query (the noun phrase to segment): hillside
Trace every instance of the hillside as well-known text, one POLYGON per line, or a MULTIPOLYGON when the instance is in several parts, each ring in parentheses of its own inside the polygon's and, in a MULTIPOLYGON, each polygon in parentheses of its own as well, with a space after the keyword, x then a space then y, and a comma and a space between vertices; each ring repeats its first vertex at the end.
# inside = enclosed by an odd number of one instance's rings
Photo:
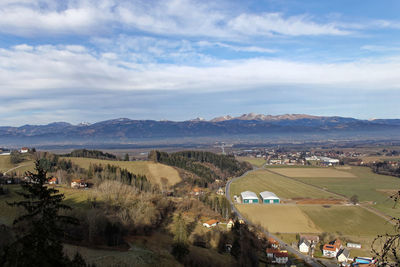
POLYGON ((256 137, 276 140, 289 139, 295 137, 301 140, 319 140, 328 138, 378 139, 383 137, 398 139, 400 126, 398 120, 359 120, 354 118, 313 116, 302 114, 290 114, 275 116, 249 113, 237 117, 225 116, 216 118, 209 121, 199 119, 184 121, 177 121, 132 120, 125 118, 103 121, 92 124, 83 124, 75 125, 59 122, 46 125, 26 125, 19 127, 0 127, 0 143, 11 145, 47 145, 56 144, 60 145, 73 144, 120 144, 138 141, 147 142, 162 142, 184 137, 189 139, 185 140, 179 139, 180 143, 205 138, 216 140, 223 138, 229 138, 240 137, 244 140, 251 141, 256 137))
POLYGON ((180 168, 190 172, 196 175, 192 182, 197 185, 205 187, 210 183, 212 183, 218 180, 226 180, 230 177, 239 176, 252 168, 251 164, 244 162, 240 162, 235 159, 234 156, 221 155, 204 151, 186 151, 171 153, 157 151, 153 151, 148 155, 151 160, 180 168))
POLYGON ((108 164, 120 167, 121 168, 126 169, 130 172, 137 174, 146 175, 147 179, 152 183, 161 185, 161 177, 164 177, 168 179, 170 186, 174 185, 182 180, 177 170, 169 166, 163 164, 146 161, 121 161, 107 160, 88 158, 63 157, 62 159, 69 160, 76 164, 85 169, 89 169, 90 164, 106 165, 108 164))

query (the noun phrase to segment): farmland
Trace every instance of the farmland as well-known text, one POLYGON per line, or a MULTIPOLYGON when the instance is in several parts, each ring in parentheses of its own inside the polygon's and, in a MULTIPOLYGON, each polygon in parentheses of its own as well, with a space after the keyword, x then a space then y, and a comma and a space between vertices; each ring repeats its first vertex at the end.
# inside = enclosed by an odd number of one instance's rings
POLYGON ((248 190, 252 191, 258 194, 263 191, 270 191, 274 192, 277 196, 284 199, 303 198, 305 197, 310 198, 319 198, 323 199, 332 198, 338 198, 334 195, 323 191, 313 187, 291 179, 286 178, 274 173, 269 172, 268 170, 261 169, 253 172, 249 174, 245 177, 236 181, 231 184, 231 195, 240 195, 241 192, 248 190))
POLYGON ((345 169, 340 171, 347 172, 355 177, 351 178, 312 177, 294 178, 306 183, 320 187, 336 193, 344 195, 349 198, 354 195, 358 196, 360 202, 364 202, 384 213, 393 216, 400 216, 400 209, 393 209, 393 203, 389 198, 389 192, 393 192, 393 189, 400 189, 400 179, 395 177, 377 174, 373 173, 368 167, 358 167, 352 166, 351 169, 345 169))
POLYGON ((274 233, 278 232, 285 233, 319 233, 322 231, 314 223, 298 206, 294 205, 250 205, 242 204, 237 206, 238 210, 247 218, 251 220, 254 223, 259 224, 269 231, 274 233))
POLYGON ((331 168, 281 168, 277 169, 272 170, 279 174, 293 178, 300 177, 304 177, 317 178, 321 177, 340 178, 351 178, 356 177, 355 175, 349 172, 338 170, 331 168))
POLYGON ((124 168, 133 173, 145 175, 149 179, 151 183, 157 184, 161 184, 161 178, 164 177, 168 179, 170 185, 173 185, 181 181, 181 178, 177 170, 169 166, 163 164, 146 161, 115 161, 105 160, 86 158, 76 158, 71 157, 63 159, 69 160, 83 168, 88 169, 91 164, 101 164, 105 165, 107 164, 114 165, 119 167, 124 168))
POLYGON ((257 167, 262 167, 266 162, 267 161, 263 158, 247 157, 237 157, 236 159, 240 161, 243 161, 248 162, 253 165, 257 167))

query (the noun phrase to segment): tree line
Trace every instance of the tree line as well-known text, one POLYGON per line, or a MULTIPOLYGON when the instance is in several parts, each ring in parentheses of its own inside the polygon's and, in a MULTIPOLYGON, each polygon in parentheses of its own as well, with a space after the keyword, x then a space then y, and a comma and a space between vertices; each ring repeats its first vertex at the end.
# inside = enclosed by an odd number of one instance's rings
POLYGON ((96 150, 78 149, 79 150, 74 150, 71 152, 63 155, 61 156, 68 157, 78 157, 91 158, 100 159, 113 160, 117 160, 117 157, 113 154, 96 150))
POLYGON ((201 179, 193 179, 193 184, 203 187, 207 187, 208 183, 211 183, 218 179, 224 180, 231 176, 239 176, 252 168, 250 164, 237 161, 233 156, 221 155, 209 152, 201 151, 186 151, 171 153, 154 150, 149 153, 149 159, 155 162, 159 162, 168 165, 177 167, 193 173, 201 179))

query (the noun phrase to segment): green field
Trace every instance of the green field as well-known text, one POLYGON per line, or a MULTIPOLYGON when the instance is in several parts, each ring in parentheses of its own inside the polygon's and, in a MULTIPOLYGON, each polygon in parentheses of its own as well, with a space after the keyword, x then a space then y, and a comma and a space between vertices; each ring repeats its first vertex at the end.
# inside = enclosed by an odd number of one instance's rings
POLYGON ((267 161, 263 158, 247 157, 236 157, 236 159, 240 161, 244 161, 249 163, 257 167, 262 167, 266 162, 267 161))
MULTIPOLYGON (((15 218, 19 211, 17 208, 7 205, 7 202, 11 202, 16 201, 22 198, 15 193, 22 190, 21 189, 20 185, 8 185, 4 187, 9 190, 9 194, 0 196, 0 224, 10 225, 15 218)), ((89 205, 87 201, 88 197, 93 192, 92 190, 74 189, 69 188, 65 187, 60 187, 58 186, 55 188, 65 195, 65 204, 69 205, 74 208, 85 208, 89 205)))
POLYGON ((323 188, 325 188, 333 192, 344 195, 349 198, 354 195, 358 195, 360 202, 370 202, 371 206, 391 216, 400 216, 400 208, 393 209, 393 203, 389 198, 389 193, 396 189, 400 189, 400 178, 390 176, 375 174, 367 167, 358 167, 352 166, 351 169, 342 169, 341 171, 350 173, 354 175, 354 178, 332 178, 326 177, 314 178, 294 178, 302 181, 323 188), (372 203, 376 201, 376 205, 372 203))
POLYGON ((328 193, 313 187, 294 180, 283 177, 277 174, 272 173, 267 170, 260 169, 250 173, 247 176, 232 182, 230 190, 231 196, 236 195, 240 195, 241 192, 249 190, 254 192, 258 194, 263 191, 269 191, 273 192, 282 199, 303 198, 335 198, 335 195, 328 193))
POLYGON ((2 155, 4 156, 0 156, 0 172, 3 173, 15 167, 19 167, 14 170, 13 171, 20 175, 22 175, 27 171, 33 171, 34 169, 34 164, 33 160, 30 159, 28 155, 23 155, 24 161, 18 164, 11 164, 10 160, 10 156, 6 155, 2 155))
POLYGON ((377 234, 381 234, 393 231, 393 226, 382 218, 361 207, 355 206, 331 206, 327 208, 320 205, 300 205, 300 209, 311 218, 311 219, 322 231, 332 233, 339 233, 343 235, 366 236, 376 236, 377 234))
POLYGON ((162 164, 149 161, 117 161, 105 160, 86 158, 79 158, 70 157, 62 159, 70 160, 83 168, 88 169, 91 164, 101 164, 105 165, 108 164, 121 167, 126 169, 132 173, 145 175, 149 179, 151 183, 155 183, 160 184, 161 177, 164 177, 168 179, 170 185, 174 185, 182 180, 177 170, 169 166, 162 164))

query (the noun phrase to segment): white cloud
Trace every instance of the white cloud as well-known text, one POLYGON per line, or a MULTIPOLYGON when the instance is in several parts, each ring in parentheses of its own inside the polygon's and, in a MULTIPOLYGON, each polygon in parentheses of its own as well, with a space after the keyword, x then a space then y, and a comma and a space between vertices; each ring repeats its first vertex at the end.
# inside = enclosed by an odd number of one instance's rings
POLYGON ((273 53, 277 52, 277 50, 256 46, 241 46, 228 44, 226 43, 219 42, 199 41, 201 42, 197 42, 197 45, 201 47, 218 47, 225 48, 238 52, 246 52, 265 53, 273 53))
POLYGON ((292 36, 309 35, 346 35, 351 33, 348 31, 339 29, 334 23, 326 24, 319 24, 310 20, 305 16, 292 16, 285 19, 281 13, 265 13, 260 15, 252 14, 242 14, 228 22, 228 27, 241 34, 248 35, 259 35, 270 36, 276 34, 292 36))
POLYGON ((241 90, 279 85, 283 86, 302 85, 315 88, 320 86, 333 88, 337 90, 349 88, 361 88, 365 90, 394 89, 400 89, 400 78, 398 74, 400 67, 400 58, 394 58, 383 60, 360 61, 348 63, 323 64, 319 63, 304 63, 293 61, 258 58, 242 60, 217 60, 205 66, 196 66, 161 64, 152 63, 146 64, 138 64, 133 61, 127 61, 123 56, 116 54, 107 55, 94 53, 84 49, 70 49, 66 46, 35 46, 32 50, 6 49, 0 49, 0 95, 5 96, 22 96, 27 93, 42 92, 46 90, 50 92, 58 91, 67 93, 71 90, 86 92, 98 90, 116 91, 156 90, 202 92, 241 90))
POLYGON ((112 32, 116 27, 121 30, 138 30, 154 34, 165 35, 175 35, 192 37, 201 36, 205 37, 238 39, 244 36, 268 36, 277 34, 290 36, 311 35, 348 35, 349 31, 339 28, 335 23, 317 23, 303 15, 286 17, 278 13, 266 13, 262 14, 244 13, 239 10, 235 11, 227 11, 219 1, 219 6, 212 2, 207 2, 188 0, 147 1, 143 0, 124 1, 108 0, 86 0, 80 1, 68 0, 61 2, 33 0, 31 2, 21 1, 13 2, 9 1, 0 3, 0 32, 15 35, 34 37, 35 35, 72 34, 92 35, 97 33, 112 32))
POLYGON ((365 45, 360 48, 362 50, 364 50, 376 52, 396 52, 400 51, 400 46, 390 46, 372 45, 365 45))

